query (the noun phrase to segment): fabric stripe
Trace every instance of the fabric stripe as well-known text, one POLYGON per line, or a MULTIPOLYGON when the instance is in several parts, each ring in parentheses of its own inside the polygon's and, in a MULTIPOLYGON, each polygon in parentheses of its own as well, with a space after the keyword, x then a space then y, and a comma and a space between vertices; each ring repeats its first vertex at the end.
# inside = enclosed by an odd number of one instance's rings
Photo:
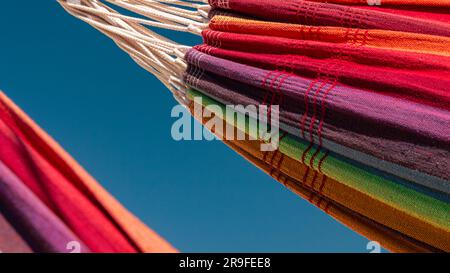
MULTIPOLYGON (((324 174, 346 185, 381 201, 388 205, 396 208, 415 217, 421 218, 437 228, 441 229, 444 234, 448 233, 450 229, 450 219, 448 213, 450 206, 448 203, 440 201, 390 181, 388 177, 384 176, 378 176, 359 166, 343 160, 338 156, 330 152, 329 156, 323 163, 321 169, 324 174)), ((280 142, 280 150, 288 156, 297 160, 296 156, 304 151, 309 144, 288 135, 280 142)), ((254 137, 258 137, 258 129, 250 122, 249 126, 238 124, 236 127, 254 137)), ((213 104, 221 105, 207 97, 203 96, 199 92, 189 91, 196 96, 201 96, 205 105, 213 104)), ((315 148, 308 154, 307 160, 314 152, 315 148)), ((317 170, 318 161, 313 167, 317 170)))
MULTIPOLYGON (((343 146, 327 138, 322 138, 322 145, 327 149, 354 161, 394 175, 405 180, 402 185, 423 193, 446 202, 450 202, 450 182, 415 171, 403 167, 371 156, 348 147, 343 146)), ((185 76, 186 82, 210 97, 226 105, 258 105, 261 97, 256 94, 260 91, 249 86, 238 84, 230 80, 221 80, 221 78, 215 77, 210 73, 203 73, 201 78, 196 78, 190 73, 191 67, 185 76), (239 90, 246 90, 243 92, 239 93, 239 90)), ((284 111, 278 114, 280 118, 279 127, 293 136, 297 136, 301 134, 300 128, 293 128, 298 125, 298 121, 299 115, 292 117, 284 111)), ((314 135, 315 140, 319 142, 318 137, 314 135)), ((396 183, 401 183, 402 180, 395 180, 396 183)), ((322 129, 328 129, 325 125, 322 129)), ((318 168, 320 171, 320 162, 318 168)))
POLYGON ((33 252, 29 246, 10 224, 3 216, 0 212, 0 253, 31 253, 33 252))
POLYGON ((347 27, 354 28, 377 29, 391 30, 416 33, 429 34, 450 37, 450 25, 445 23, 430 20, 420 19, 392 14, 378 11, 326 3, 319 3, 301 0, 292 0, 288 1, 280 0, 228 0, 224 1, 210 0, 210 5, 215 8, 220 8, 247 15, 268 21, 274 21, 292 23, 298 23, 308 25, 319 25, 347 27))
MULTIPOLYGON (((449 147, 448 126, 441 126, 450 123, 448 112, 410 103, 384 96, 377 96, 373 93, 366 93, 362 90, 358 90, 338 85, 332 97, 328 98, 327 107, 333 109, 333 116, 328 115, 323 130, 324 137, 330 138, 338 143, 363 151, 373 156, 416 170, 420 170, 426 173, 449 180, 449 175, 446 160, 448 153, 445 147, 449 147), (358 123, 347 122, 358 116, 358 123), (423 134, 418 133, 428 127, 429 131, 423 134), (431 152, 434 157, 432 161, 429 156, 431 152), (402 108, 405 112, 395 112, 402 108), (395 107, 385 108, 386 104, 395 107), (379 102, 374 106, 373 101, 379 102), (415 129, 406 129, 410 126, 415 129), (339 137, 342 132, 345 136, 339 137), (345 133, 346 129, 350 133, 345 133), (392 140, 392 145, 388 144, 392 140), (365 132, 360 134, 356 132, 365 132)), ((267 71, 220 59, 191 50, 186 56, 189 63, 193 64, 197 63, 203 69, 218 76, 215 80, 222 82, 221 77, 232 80, 229 84, 237 83, 238 87, 232 89, 258 96, 261 90, 250 87, 260 87, 260 83, 267 71)), ((284 106, 294 112, 290 115, 294 121, 293 126, 298 126, 296 115, 302 115, 305 109, 300 101, 312 80, 293 75, 284 82, 282 89, 284 96, 289 97, 284 106)))
POLYGON ((0 161, 0 212, 9 219, 15 228, 28 243, 33 250, 37 252, 48 252, 61 253, 68 252, 67 245, 71 242, 77 242, 80 246, 83 253, 90 251, 79 238, 77 238, 73 232, 56 216, 21 182, 17 176, 0 161))
POLYGON ((10 100, 2 93, 0 93, 0 119, 11 128, 10 137, 4 138, 0 152, 0 158, 48 207, 52 209, 89 248, 95 252, 172 252, 176 250, 124 208, 91 177, 53 140, 44 132, 10 100))
MULTIPOLYGON (((303 40, 310 40, 333 43, 345 43, 352 42, 355 36, 348 36, 349 29, 347 28, 320 26, 322 27, 292 24, 245 19, 229 16, 214 16, 211 20, 209 24, 210 29, 218 31, 247 34, 266 36, 272 36, 303 40)), ((446 37, 421 34, 414 33, 369 29, 367 31, 367 37, 365 46, 369 47, 420 53, 432 54, 446 56, 450 56, 450 38, 446 37)), ((357 28, 350 31, 356 32, 357 28)), ((365 31, 361 30, 360 35, 365 31)))

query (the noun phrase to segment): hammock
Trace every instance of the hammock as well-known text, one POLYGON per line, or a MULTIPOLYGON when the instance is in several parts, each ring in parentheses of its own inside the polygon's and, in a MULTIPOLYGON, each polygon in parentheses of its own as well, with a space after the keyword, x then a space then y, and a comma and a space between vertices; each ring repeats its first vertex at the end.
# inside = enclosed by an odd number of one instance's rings
POLYGON ((64 150, 41 129, 4 94, 0 92, 0 212, 0 248, 4 252, 59 252, 66 253, 71 251, 88 252, 175 252, 174 248, 130 213, 77 164, 64 150))
MULTIPOLYGON (((280 127, 279 144, 275 151, 260 151, 260 145, 268 140, 256 126, 258 114, 238 113, 247 122, 234 124, 221 115, 213 117, 249 137, 245 140, 224 140, 225 144, 272 177, 343 224, 394 252, 450 252, 450 81, 450 1, 386 0, 379 7, 376 1, 343 0, 327 1, 281 0, 213 0, 207 1, 177 0, 58 0, 64 9, 109 37, 141 66, 154 75, 170 90, 178 102, 188 108, 195 117, 220 138, 225 133, 210 125, 209 119, 196 116, 195 105, 205 111, 212 105, 224 110, 226 105, 278 105, 279 122, 271 125, 280 127), (160 28, 191 33, 203 37, 203 44, 192 47, 179 44, 156 33, 150 28, 160 28), (128 10, 127 15, 117 12, 114 8, 128 10)), ((101 211, 88 219, 63 219, 54 225, 63 241, 80 239, 93 251, 116 251, 105 246, 110 242, 93 241, 89 234, 72 232, 85 221, 102 221, 108 224, 101 211)), ((130 243, 131 233, 126 240, 117 239, 125 251, 149 250, 146 246, 161 246, 155 250, 174 250, 159 238, 149 240, 147 245, 139 247, 130 243)), ((44 191, 29 181, 32 192, 45 203, 44 191)), ((78 191, 88 186, 77 180, 74 186, 78 191)), ((17 158, 23 157, 23 152, 17 147, 17 158)), ((79 208, 69 206, 68 211, 75 212, 79 208)), ((54 185, 50 189, 56 191, 62 190, 54 185)), ((39 237, 36 245, 45 244, 39 237)), ((123 228, 132 222, 119 224, 123 228)), ((9 184, 18 179, 10 177, 9 184)), ((115 221, 125 221, 119 216, 115 221)))

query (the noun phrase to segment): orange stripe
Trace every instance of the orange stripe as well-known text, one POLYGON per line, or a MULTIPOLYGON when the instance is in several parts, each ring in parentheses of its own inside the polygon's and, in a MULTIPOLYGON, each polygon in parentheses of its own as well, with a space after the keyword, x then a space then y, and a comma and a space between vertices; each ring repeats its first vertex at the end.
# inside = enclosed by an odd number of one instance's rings
MULTIPOLYGON (((313 32, 305 32, 304 28, 309 26, 294 24, 271 22, 253 20, 227 16, 214 16, 209 25, 212 30, 223 31, 235 33, 252 34, 256 35, 273 36, 295 39, 313 40, 332 43, 346 43, 351 42, 352 37, 348 37, 349 28, 335 27, 322 27, 313 32)), ((375 48, 382 48, 408 52, 425 53, 433 54, 443 56, 450 56, 450 38, 438 36, 403 32, 382 30, 368 29, 367 34, 364 46, 375 48)), ((359 31, 356 29, 349 29, 353 31, 359 31)))

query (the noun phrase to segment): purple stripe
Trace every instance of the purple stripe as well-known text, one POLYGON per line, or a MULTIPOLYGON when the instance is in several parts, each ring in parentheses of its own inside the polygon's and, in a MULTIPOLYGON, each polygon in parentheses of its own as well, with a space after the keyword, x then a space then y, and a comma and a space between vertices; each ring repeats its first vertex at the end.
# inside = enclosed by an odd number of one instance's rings
POLYGON ((66 248, 67 244, 73 241, 81 243, 82 252, 89 252, 87 247, 83 245, 73 232, 34 195, 11 170, 0 161, 0 212, 7 218, 17 231, 28 243, 33 250, 37 252, 54 253, 62 253, 69 252, 66 248))

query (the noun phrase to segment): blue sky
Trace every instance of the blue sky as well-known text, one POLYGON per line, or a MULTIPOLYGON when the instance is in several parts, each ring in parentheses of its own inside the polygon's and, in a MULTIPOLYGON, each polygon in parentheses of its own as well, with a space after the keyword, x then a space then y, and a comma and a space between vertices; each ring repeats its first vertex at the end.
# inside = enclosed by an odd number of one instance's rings
MULTIPOLYGON (((19 105, 59 142, 107 189, 130 210, 179 249, 185 252, 366 252, 367 239, 356 234, 292 193, 240 157, 220 142, 197 141, 177 142, 171 138, 171 127, 174 121, 170 114, 175 102, 168 90, 151 75, 137 65, 113 43, 97 31, 67 14, 54 0, 34 1, 4 1, 0 10, 0 88, 19 105)), ((189 35, 177 34, 170 37, 189 45, 202 42, 197 38, 189 35)))

